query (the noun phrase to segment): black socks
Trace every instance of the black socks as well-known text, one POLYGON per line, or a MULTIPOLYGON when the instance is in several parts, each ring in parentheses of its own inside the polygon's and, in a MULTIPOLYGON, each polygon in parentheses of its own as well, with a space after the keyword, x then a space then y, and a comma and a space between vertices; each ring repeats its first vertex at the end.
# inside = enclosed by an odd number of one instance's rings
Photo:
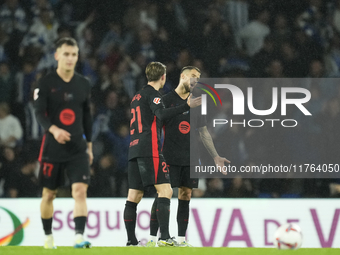
POLYGON ((156 197, 152 206, 151 212, 150 223, 150 235, 153 236, 157 236, 157 232, 158 232, 159 225, 157 217, 157 203, 158 197, 156 197))
POLYGON ((80 217, 76 217, 74 218, 75 226, 75 233, 78 234, 82 234, 82 236, 84 232, 87 219, 87 217, 85 216, 78 216, 80 217))
POLYGON ((42 217, 43 230, 44 228, 45 235, 49 235, 52 234, 52 222, 53 218, 47 219, 43 219, 42 217))
POLYGON ((163 197, 159 198, 157 198, 157 210, 156 212, 159 225, 161 234, 161 239, 164 240, 170 238, 169 229, 170 206, 170 199, 163 197))
POLYGON ((182 200, 179 199, 178 202, 177 220, 178 228, 178 236, 182 236, 183 237, 185 236, 188 224, 189 216, 189 205, 190 201, 182 200))
POLYGON ((128 241, 131 245, 137 245, 138 243, 138 241, 135 235, 136 217, 136 215, 137 203, 126 201, 124 213, 124 221, 127 233, 128 241))

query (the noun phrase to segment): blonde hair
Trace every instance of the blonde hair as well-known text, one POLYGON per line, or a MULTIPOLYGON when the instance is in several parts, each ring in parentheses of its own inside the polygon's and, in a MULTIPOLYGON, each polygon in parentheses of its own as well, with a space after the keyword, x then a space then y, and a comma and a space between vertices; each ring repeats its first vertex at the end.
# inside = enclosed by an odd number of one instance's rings
POLYGON ((159 62, 152 62, 148 64, 145 71, 148 82, 157 81, 166 73, 166 66, 163 64, 159 62))

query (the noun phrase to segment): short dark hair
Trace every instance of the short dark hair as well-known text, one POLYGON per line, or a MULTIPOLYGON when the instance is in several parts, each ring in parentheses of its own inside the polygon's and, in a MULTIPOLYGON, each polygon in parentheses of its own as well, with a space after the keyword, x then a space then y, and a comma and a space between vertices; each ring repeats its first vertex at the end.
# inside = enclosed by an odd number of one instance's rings
POLYGON ((152 62, 148 64, 145 71, 147 78, 148 82, 157 81, 166 73, 166 66, 163 64, 159 62, 152 62))
POLYGON ((70 37, 62 37, 64 38, 60 38, 55 44, 55 48, 57 49, 61 47, 61 46, 65 44, 69 46, 77 46, 78 48, 78 45, 75 39, 70 37))
POLYGON ((181 75, 184 71, 189 70, 190 71, 194 69, 200 73, 201 75, 201 73, 200 69, 194 66, 186 66, 182 68, 181 73, 181 75))

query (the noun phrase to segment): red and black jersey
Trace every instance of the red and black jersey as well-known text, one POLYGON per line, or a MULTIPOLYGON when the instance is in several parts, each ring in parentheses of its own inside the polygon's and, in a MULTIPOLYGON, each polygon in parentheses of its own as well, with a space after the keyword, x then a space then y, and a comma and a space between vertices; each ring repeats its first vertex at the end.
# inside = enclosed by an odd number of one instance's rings
MULTIPOLYGON (((192 108, 188 111, 174 117, 164 122, 164 135, 163 154, 167 163, 171 165, 190 166, 190 147, 195 148, 199 145, 190 144, 190 133, 193 132, 198 133, 198 128, 206 126, 206 120, 205 116, 201 116, 201 110, 200 106, 195 108, 192 108)), ((163 96, 163 101, 166 108, 170 108, 177 107, 184 104, 186 101, 186 99, 182 99, 174 90, 163 96)), ((196 144, 197 140, 197 135, 196 138, 192 139, 192 143, 196 144)))
POLYGON ((91 89, 89 81, 82 75, 75 73, 70 82, 63 81, 59 75, 55 71, 48 74, 39 81, 38 87, 34 93, 34 104, 36 117, 38 122, 45 130, 45 135, 43 138, 43 142, 40 153, 39 160, 53 162, 64 162, 85 155, 87 147, 86 141, 91 142, 92 122, 90 111, 90 93, 91 89), (71 134, 71 140, 65 144, 61 144, 57 142, 52 134, 48 130, 52 124, 67 131, 71 134))
POLYGON ((129 160, 138 157, 159 157, 161 150, 160 138, 161 134, 162 122, 184 112, 189 110, 190 108, 186 103, 171 109, 165 109, 161 94, 150 85, 146 85, 139 91, 136 94, 133 98, 131 104, 131 114, 130 131, 131 139, 129 151, 129 160))

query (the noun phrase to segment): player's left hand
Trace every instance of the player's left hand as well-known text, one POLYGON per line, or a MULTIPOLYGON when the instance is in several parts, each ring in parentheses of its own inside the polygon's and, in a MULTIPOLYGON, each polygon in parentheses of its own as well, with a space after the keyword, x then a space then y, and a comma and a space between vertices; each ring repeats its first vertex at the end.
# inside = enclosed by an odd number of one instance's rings
POLYGON ((89 159, 89 164, 92 165, 93 161, 93 152, 91 151, 86 152, 88 153, 89 159))
POLYGON ((194 108, 200 105, 201 105, 202 102, 201 97, 192 98, 192 94, 190 94, 187 100, 187 104, 188 104, 190 108, 194 108))
MULTIPOLYGON (((217 167, 221 167, 219 168, 222 169, 226 162, 227 163, 232 163, 227 159, 223 157, 217 156, 214 159, 214 161, 217 167)), ((227 175, 227 171, 224 172, 222 171, 221 170, 222 174, 227 175)))

